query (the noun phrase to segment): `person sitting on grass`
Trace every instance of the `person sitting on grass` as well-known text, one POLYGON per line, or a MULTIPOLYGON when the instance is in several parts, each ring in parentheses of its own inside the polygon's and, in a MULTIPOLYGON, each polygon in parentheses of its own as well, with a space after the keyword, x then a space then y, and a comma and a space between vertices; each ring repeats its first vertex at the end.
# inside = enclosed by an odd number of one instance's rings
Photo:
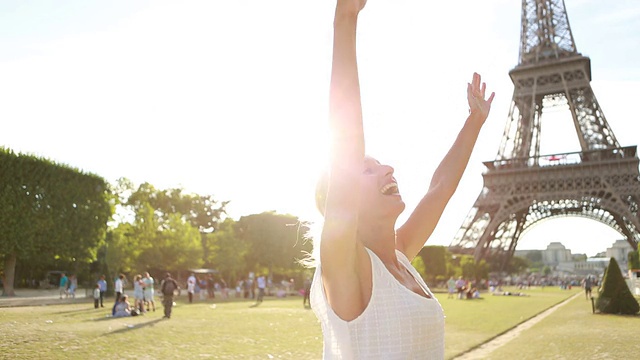
POLYGON ((469 289, 466 294, 467 299, 478 299, 480 298, 480 294, 478 289, 474 286, 469 289))
POLYGON ((530 296, 526 294, 521 292, 515 292, 505 291, 501 293, 497 292, 493 293, 494 296, 530 296))
POLYGON ((128 295, 124 294, 126 295, 122 295, 115 307, 113 317, 127 317, 131 316, 131 309, 130 304, 128 301, 128 295))

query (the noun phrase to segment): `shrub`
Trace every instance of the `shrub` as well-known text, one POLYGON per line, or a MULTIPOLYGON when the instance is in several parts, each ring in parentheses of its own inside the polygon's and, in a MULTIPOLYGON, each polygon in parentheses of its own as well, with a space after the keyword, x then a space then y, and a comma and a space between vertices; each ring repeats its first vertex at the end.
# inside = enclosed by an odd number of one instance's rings
POLYGON ((621 273, 620 269, 616 260, 612 257, 606 270, 604 276, 602 283, 598 291, 598 297, 596 301, 596 307, 600 313, 619 314, 636 314, 640 310, 640 306, 629 289, 621 273))

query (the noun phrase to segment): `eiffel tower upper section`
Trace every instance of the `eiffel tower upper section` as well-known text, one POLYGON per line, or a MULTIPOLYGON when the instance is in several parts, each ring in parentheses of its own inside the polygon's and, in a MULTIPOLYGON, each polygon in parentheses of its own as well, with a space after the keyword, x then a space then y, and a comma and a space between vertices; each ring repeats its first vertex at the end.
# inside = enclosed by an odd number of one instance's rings
MULTIPOLYGON (((508 119, 495 161, 485 162, 484 187, 451 245, 463 249, 473 249, 476 259, 482 258, 489 253, 506 251, 509 256, 513 254, 519 238, 528 228, 545 219, 566 216, 579 216, 596 220, 623 234, 635 249, 640 241, 640 184, 639 161, 636 146, 621 147, 605 118, 590 85, 591 77, 590 59, 577 51, 563 0, 522 0, 521 39, 518 65, 508 72, 515 86, 508 119), (566 118, 557 121, 571 120, 580 145, 579 152, 541 155, 540 151, 541 127, 544 110, 553 107, 568 109, 566 118)), ((545 120, 556 119, 545 115, 545 120)))
POLYGON ((509 74, 514 84, 514 102, 511 111, 511 123, 507 125, 497 157, 497 160, 534 157, 540 156, 541 115, 543 98, 551 104, 555 102, 565 103, 569 105, 582 151, 621 147, 597 102, 590 85, 591 77, 590 59, 580 54, 577 50, 563 0, 523 0, 522 6, 521 35, 519 63, 509 74))

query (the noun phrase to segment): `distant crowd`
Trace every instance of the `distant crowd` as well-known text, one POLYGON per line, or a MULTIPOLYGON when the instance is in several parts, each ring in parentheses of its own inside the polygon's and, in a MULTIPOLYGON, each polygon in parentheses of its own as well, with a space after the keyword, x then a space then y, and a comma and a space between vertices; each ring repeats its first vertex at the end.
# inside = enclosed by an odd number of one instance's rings
MULTIPOLYGON (((167 273, 159 284, 160 295, 164 309, 164 318, 170 318, 175 296, 180 296, 185 289, 189 303, 193 303, 197 298, 201 301, 216 298, 216 292, 221 299, 225 300, 231 297, 256 300, 254 306, 260 305, 263 301, 265 295, 271 295, 282 297, 292 294, 298 294, 303 295, 303 306, 310 307, 309 298, 311 283, 309 277, 305 280, 302 288, 296 292, 293 278, 289 281, 285 280, 275 286, 265 274, 250 274, 245 278, 240 280, 231 288, 223 278, 215 279, 212 274, 197 275, 192 272, 185 281, 180 282, 167 273)), ((115 294, 115 301, 111 307, 111 316, 116 317, 138 316, 156 310, 155 292, 157 282, 148 272, 134 276, 130 282, 124 274, 119 274, 113 281, 113 290, 115 294), (132 289, 133 291, 126 294, 124 289, 132 289)), ((95 308, 105 307, 105 298, 108 286, 106 278, 103 274, 96 283, 92 293, 95 308)), ((77 279, 75 275, 67 276, 63 273, 59 281, 60 297, 75 297, 75 291, 77 287, 77 279)))

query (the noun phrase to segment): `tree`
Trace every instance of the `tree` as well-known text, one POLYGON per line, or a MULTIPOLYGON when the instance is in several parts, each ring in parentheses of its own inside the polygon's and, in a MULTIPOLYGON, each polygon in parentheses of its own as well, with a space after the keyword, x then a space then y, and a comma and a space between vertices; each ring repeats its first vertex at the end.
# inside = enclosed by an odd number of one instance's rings
POLYGON ((473 256, 469 255, 461 255, 460 258, 460 265, 462 276, 466 279, 470 279, 475 278, 475 260, 473 256))
POLYGON ((133 271, 142 272, 157 269, 184 269, 201 267, 203 263, 202 255, 203 251, 200 233, 190 220, 198 211, 191 209, 192 199, 202 197, 189 194, 183 194, 180 189, 158 190, 151 184, 145 183, 135 189, 132 183, 125 179, 119 179, 115 188, 120 192, 117 197, 122 222, 113 231, 108 244, 107 259, 110 268, 117 273, 133 271))
POLYGON ((226 212, 225 208, 229 201, 217 202, 212 195, 202 195, 185 193, 182 188, 174 188, 163 190, 158 190, 149 183, 142 183, 137 190, 132 192, 125 203, 135 209, 140 207, 147 203, 153 208, 158 222, 161 226, 165 226, 170 216, 177 215, 197 229, 200 234, 202 251, 201 258, 205 263, 209 257, 207 243, 207 234, 212 233, 217 227, 222 217, 226 212))
POLYGON ((270 274, 275 270, 284 271, 298 269, 297 261, 303 257, 305 252, 311 252, 311 242, 305 238, 306 230, 305 224, 300 222, 296 216, 279 214, 271 211, 241 217, 236 224, 236 233, 239 238, 247 243, 248 251, 245 259, 249 265, 255 269, 267 268, 270 274))
POLYGON ((598 291, 598 296, 596 302, 596 307, 601 313, 618 314, 637 314, 640 310, 640 306, 629 289, 622 275, 617 261, 612 257, 607 268, 606 268, 602 283, 598 291))
POLYGON ((433 284, 438 276, 443 277, 447 275, 447 264, 448 250, 443 246, 425 246, 420 251, 418 255, 422 258, 425 270, 426 281, 433 284))
POLYGON ((627 254, 628 259, 628 267, 631 271, 631 269, 636 269, 634 270, 640 269, 640 256, 638 251, 632 251, 627 254))
POLYGON ((527 252, 525 256, 526 260, 527 258, 531 263, 542 262, 542 251, 540 250, 532 250, 528 252, 527 252))
POLYGON ((524 272, 528 269, 530 265, 530 261, 527 259, 522 257, 514 256, 509 260, 505 270, 506 271, 510 274, 519 274, 524 272))
POLYGON ((133 225, 129 223, 122 223, 116 228, 109 231, 107 237, 105 247, 106 249, 105 260, 111 276, 108 278, 113 279, 120 273, 127 273, 133 270, 140 252, 140 247, 138 240, 135 236, 135 229, 133 225))
POLYGON ((476 263, 475 258, 471 255, 467 255, 461 254, 456 256, 460 258, 461 277, 462 276, 467 279, 473 279, 477 281, 483 279, 487 279, 489 272, 489 267, 486 261, 482 260, 476 263))
POLYGON ((235 281, 242 277, 242 274, 248 271, 245 257, 249 249, 248 243, 244 241, 237 236, 235 231, 236 223, 233 219, 228 218, 219 224, 216 231, 207 235, 208 254, 207 263, 212 264, 219 271, 220 275, 228 281, 235 281))
POLYGON ((85 173, 73 168, 30 155, 16 154, 10 150, 0 148, 0 224, 0 252, 3 256, 4 270, 3 295, 14 296, 14 272, 18 260, 35 264, 50 263, 56 259, 69 264, 86 264, 95 259, 97 250, 104 240, 108 220, 113 212, 109 202, 108 187, 104 179, 95 175, 85 173))
POLYGON ((154 237, 148 240, 147 244, 152 246, 145 246, 138 259, 137 263, 137 267, 140 272, 150 269, 182 269, 197 268, 201 267, 203 262, 201 257, 202 251, 199 232, 191 224, 187 222, 178 214, 172 214, 167 219, 167 228, 156 232, 154 237))
POLYGON ((421 256, 416 256, 411 262, 412 265, 422 277, 425 281, 426 283, 427 279, 427 276, 426 267, 424 262, 421 256))

